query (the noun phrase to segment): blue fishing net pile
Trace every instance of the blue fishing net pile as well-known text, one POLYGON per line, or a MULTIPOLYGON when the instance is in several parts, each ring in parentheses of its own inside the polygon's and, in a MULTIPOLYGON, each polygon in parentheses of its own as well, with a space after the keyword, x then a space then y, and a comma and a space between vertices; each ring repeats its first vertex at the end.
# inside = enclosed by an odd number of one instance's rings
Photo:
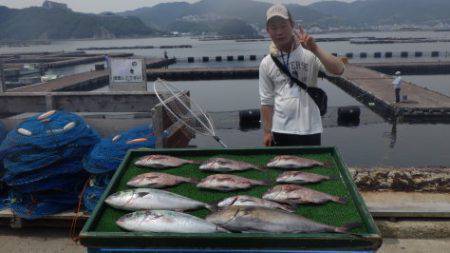
POLYGON ((9 206, 14 213, 20 217, 28 219, 33 219, 67 210, 73 210, 79 200, 79 195, 89 175, 83 169, 82 160, 100 140, 99 135, 85 123, 81 117, 75 114, 59 111, 44 117, 40 114, 27 119, 14 129, 8 133, 0 148, 0 159, 3 159, 2 180, 8 187, 9 195, 9 206))
POLYGON ((84 209, 90 213, 94 210, 97 203, 113 175, 118 168, 125 157, 128 150, 142 148, 154 148, 155 146, 156 138, 152 127, 144 125, 119 134, 112 138, 104 138, 95 146, 85 160, 84 165, 85 170, 91 174, 89 185, 84 192, 83 197, 84 209))

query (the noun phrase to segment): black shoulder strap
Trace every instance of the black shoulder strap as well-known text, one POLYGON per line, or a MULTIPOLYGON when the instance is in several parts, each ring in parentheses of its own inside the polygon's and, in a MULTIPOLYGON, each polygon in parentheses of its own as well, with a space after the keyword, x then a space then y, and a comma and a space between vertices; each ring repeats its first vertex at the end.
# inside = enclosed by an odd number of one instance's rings
POLYGON ((281 63, 275 56, 271 54, 271 57, 274 62, 281 72, 286 75, 290 78, 292 82, 296 83, 299 87, 307 91, 308 90, 308 86, 304 83, 291 75, 290 73, 281 63))

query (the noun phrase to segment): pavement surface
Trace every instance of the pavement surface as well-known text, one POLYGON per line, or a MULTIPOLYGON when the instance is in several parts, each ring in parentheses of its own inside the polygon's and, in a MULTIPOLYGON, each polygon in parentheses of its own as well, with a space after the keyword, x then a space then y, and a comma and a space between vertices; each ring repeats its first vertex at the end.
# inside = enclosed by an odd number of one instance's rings
MULTIPOLYGON (((70 239, 68 229, 32 228, 24 228, 17 230, 4 227, 0 227, 0 252, 15 253, 29 252, 38 253, 85 253, 86 249, 82 246, 77 244, 70 239)), ((449 252, 450 246, 450 238, 442 239, 428 239, 424 240, 416 239, 391 239, 384 239, 383 245, 378 252, 381 253, 402 252, 415 253, 421 253, 425 252, 430 253, 440 253, 449 252)))

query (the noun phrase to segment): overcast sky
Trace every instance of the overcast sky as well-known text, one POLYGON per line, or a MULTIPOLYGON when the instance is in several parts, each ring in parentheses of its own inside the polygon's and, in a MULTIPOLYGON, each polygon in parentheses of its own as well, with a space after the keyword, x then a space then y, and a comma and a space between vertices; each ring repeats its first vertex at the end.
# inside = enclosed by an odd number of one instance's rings
MULTIPOLYGON (((68 4, 70 8, 76 11, 85 12, 91 12, 97 13, 107 11, 117 12, 119 11, 132 10, 141 7, 152 6, 159 3, 166 2, 188 2, 192 3, 200 0, 54 0, 55 2, 59 2, 68 4)), ((40 6, 45 0, 0 0, 0 4, 12 8, 21 8, 33 6, 40 6)), ((323 1, 321 0, 258 0, 261 1, 276 3, 290 3, 309 4, 314 2, 323 1)), ((337 0, 342 1, 350 2, 355 0, 337 0)))

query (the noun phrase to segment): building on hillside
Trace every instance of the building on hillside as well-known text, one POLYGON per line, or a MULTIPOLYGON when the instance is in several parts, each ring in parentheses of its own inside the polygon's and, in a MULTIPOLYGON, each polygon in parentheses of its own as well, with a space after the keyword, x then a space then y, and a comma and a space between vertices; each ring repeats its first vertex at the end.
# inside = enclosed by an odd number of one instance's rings
POLYGON ((51 1, 44 1, 43 5, 42 6, 43 8, 48 9, 69 9, 67 5, 68 4, 59 3, 51 1))

